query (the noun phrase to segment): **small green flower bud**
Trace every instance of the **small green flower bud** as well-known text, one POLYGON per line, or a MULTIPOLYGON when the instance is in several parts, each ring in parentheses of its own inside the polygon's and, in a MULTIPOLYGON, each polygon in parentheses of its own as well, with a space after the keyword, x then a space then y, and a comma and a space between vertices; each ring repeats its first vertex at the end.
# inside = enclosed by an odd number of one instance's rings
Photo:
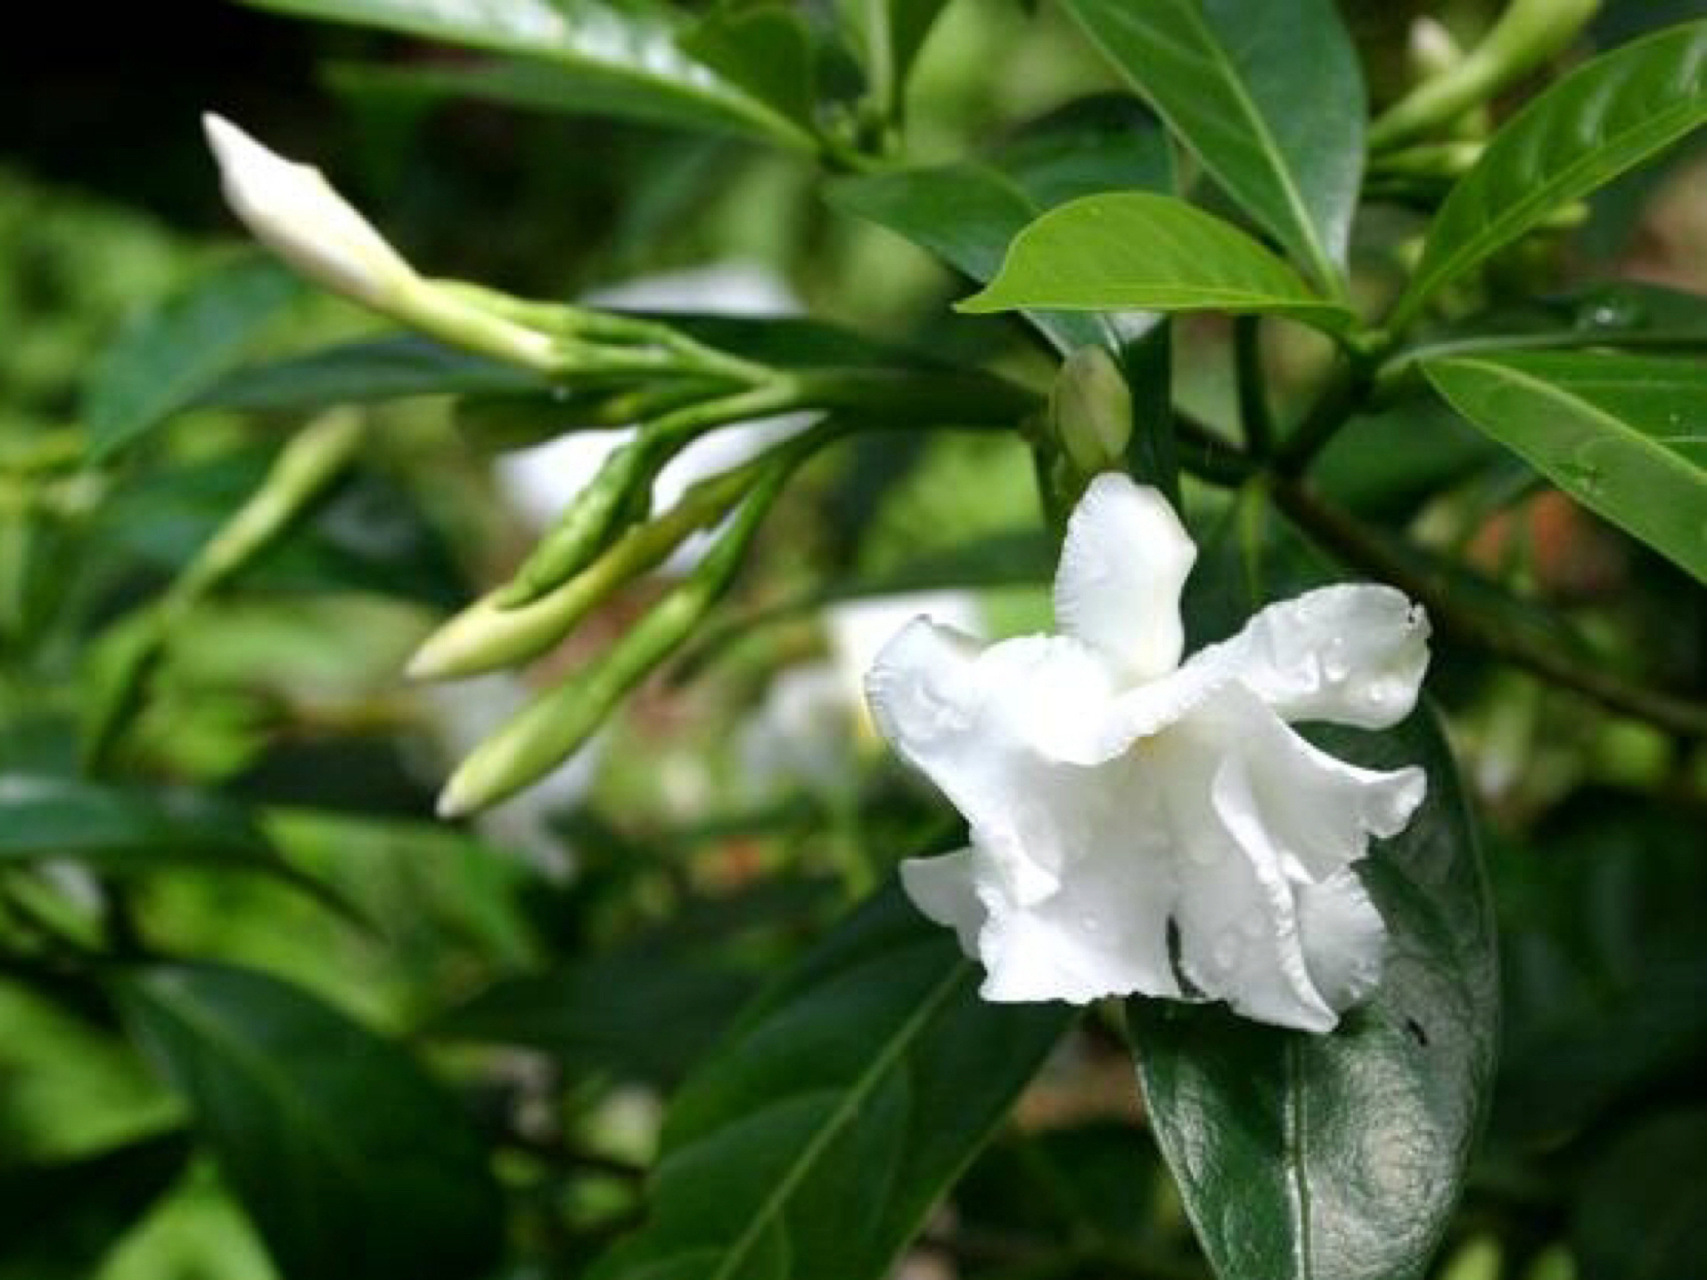
POLYGON ((1116 361, 1101 347, 1087 346, 1075 350, 1063 363, 1051 393, 1050 412, 1052 431, 1074 469, 1086 479, 1104 470, 1123 470, 1126 451, 1133 429, 1133 406, 1130 392, 1116 361))
POLYGON ((527 661, 555 645, 595 606, 630 580, 666 559, 690 534, 721 519, 754 482, 754 467, 748 466, 699 482, 674 507, 652 523, 631 530, 594 562, 562 584, 525 605, 506 609, 499 593, 488 595, 446 622, 419 647, 407 666, 407 675, 417 679, 445 679, 465 677, 527 661))
POLYGON ((631 496, 639 486, 650 488, 655 469, 653 462, 656 452, 643 436, 611 452, 593 479, 571 500, 552 529, 547 532, 497 597, 500 608, 513 609, 528 605, 582 571, 598 557, 621 528, 624 514, 632 509, 631 496))
POLYGON ((791 467, 781 460, 768 471, 694 574, 671 592, 594 663, 547 692, 480 744, 455 772, 439 798, 438 811, 445 818, 461 816, 489 806, 530 785, 570 756, 599 728, 618 701, 685 642, 733 582, 747 550, 791 467))

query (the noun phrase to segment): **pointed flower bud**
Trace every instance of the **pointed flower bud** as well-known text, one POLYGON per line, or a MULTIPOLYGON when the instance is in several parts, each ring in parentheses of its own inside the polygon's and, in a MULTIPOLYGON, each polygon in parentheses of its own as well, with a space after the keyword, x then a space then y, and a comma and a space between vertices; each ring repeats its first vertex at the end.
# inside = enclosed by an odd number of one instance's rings
POLYGON ((331 186, 317 168, 283 159, 223 117, 211 113, 203 115, 204 132, 220 169, 223 192, 231 209, 255 237, 303 274, 332 291, 383 310, 399 292, 418 286, 419 276, 362 215, 331 186))
POLYGON ((1074 468, 1086 478, 1106 470, 1122 470, 1133 427, 1132 397, 1120 369, 1108 352, 1099 347, 1086 346, 1073 351, 1061 367, 1051 395, 1050 410, 1053 431, 1074 468))

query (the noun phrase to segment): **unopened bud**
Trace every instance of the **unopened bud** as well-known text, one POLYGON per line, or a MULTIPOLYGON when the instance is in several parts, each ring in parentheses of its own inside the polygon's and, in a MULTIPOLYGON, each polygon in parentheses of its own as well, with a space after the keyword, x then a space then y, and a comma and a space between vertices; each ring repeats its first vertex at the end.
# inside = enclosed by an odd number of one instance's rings
POLYGON ((1133 404, 1126 381, 1112 357, 1101 347, 1087 346, 1075 350, 1062 365, 1051 394, 1050 411, 1053 432, 1074 469, 1086 478, 1103 471, 1124 469, 1126 451, 1133 429, 1133 404))
POLYGON ((286 160, 222 117, 210 113, 203 116, 204 133, 220 169, 223 192, 231 209, 255 237, 304 275, 332 291, 384 311, 399 293, 420 284, 417 274, 368 221, 331 186, 316 167, 286 160))
POLYGON ((695 573, 669 593, 595 662, 544 694, 483 742, 461 763, 440 795, 437 812, 447 819, 480 810, 532 784, 572 755, 598 728, 621 699, 686 641, 734 580, 748 548, 788 473, 789 462, 780 459, 754 489, 695 573))

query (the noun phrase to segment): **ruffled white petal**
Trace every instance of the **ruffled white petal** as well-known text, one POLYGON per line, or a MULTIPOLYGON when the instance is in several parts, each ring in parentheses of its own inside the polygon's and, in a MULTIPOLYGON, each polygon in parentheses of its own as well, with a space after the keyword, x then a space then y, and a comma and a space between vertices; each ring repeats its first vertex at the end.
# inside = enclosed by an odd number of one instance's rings
POLYGON ((1075 641, 1057 637, 1022 637, 986 647, 958 632, 920 617, 905 627, 879 654, 866 680, 867 701, 879 731, 909 763, 928 776, 974 826, 1020 802, 1017 770, 1072 754, 1070 750, 1114 694, 1113 676, 1095 653, 1075 641))
POLYGON ((1101 650, 1118 664, 1128 682, 1149 681, 1176 668, 1184 644, 1179 607, 1180 594, 1197 550, 1170 506, 1157 490, 1137 484, 1123 474, 1108 472, 1094 478, 1070 519, 1054 587, 1055 612, 1061 631, 1101 650))
POLYGON ((1383 922, 1370 897, 1349 868, 1320 883, 1299 886, 1297 900, 1297 914, 1305 959, 1311 980, 1325 1002, 1335 1010, 1346 1010, 1369 995, 1380 980, 1386 939, 1383 922))
POLYGON ((1324 1033, 1378 981, 1386 937, 1380 915, 1351 868, 1375 838, 1401 831, 1425 795, 1422 770, 1368 771, 1337 760, 1299 736, 1286 719, 1321 718, 1366 725, 1388 724, 1410 711, 1427 656, 1427 624, 1398 593, 1375 587, 1333 588, 1265 611, 1236 637, 1173 668, 1179 647, 1133 599, 1162 596, 1176 628, 1178 581, 1162 591, 1155 575, 1135 587, 1123 551, 1145 541, 1148 499, 1130 482, 1106 477, 1075 516, 1057 587, 1068 635, 1029 637, 988 646, 918 619, 883 649, 867 681, 874 720, 900 753, 936 783, 969 821, 971 849, 903 867, 905 888, 928 916, 949 926, 985 967, 987 1000, 1085 1000, 1136 993, 1222 1000, 1252 1019, 1324 1033), (1117 649, 1134 634, 1150 678, 1133 673, 1132 649, 1117 649))
POLYGON ((1241 682, 1286 720, 1322 720, 1366 728, 1387 728, 1405 718, 1413 708, 1428 661, 1429 624, 1422 609, 1392 587, 1368 584, 1325 587, 1261 610, 1234 639, 1202 649, 1190 662, 1228 665, 1236 669, 1241 682))
POLYGON ((227 203, 255 237, 304 274, 336 292, 370 304, 381 304, 392 289, 416 280, 414 271, 372 226, 312 166, 292 162, 276 154, 229 121, 211 113, 203 116, 204 132, 218 164, 227 203))
POLYGON ((1076 1003, 1137 992, 1167 997, 1181 994, 1168 954, 1168 921, 1178 893, 1155 778, 1128 768, 1121 785, 1113 786, 1105 772, 1052 765, 1036 777, 1012 824, 997 832, 974 828, 974 879, 989 916, 979 937, 979 954, 988 971, 982 994, 992 1001, 1068 1000, 1076 1003), (1014 892, 1009 866, 1017 860, 1027 865, 1054 865, 1054 890, 1031 897, 1014 892))
POLYGON ((953 929, 964 953, 970 957, 978 956, 978 938, 988 913, 975 892, 973 876, 973 850, 969 848, 933 857, 904 860, 900 866, 900 881, 910 900, 929 919, 953 929))
POLYGON ((1284 872, 1282 854, 1270 841, 1255 804, 1245 763, 1238 755, 1223 756, 1215 740, 1182 733, 1158 748, 1159 765, 1170 777, 1168 816, 1181 888, 1176 914, 1179 932, 1179 963, 1183 974, 1204 998, 1226 1000, 1238 1013, 1273 1024, 1318 1032, 1332 1029, 1337 1017, 1311 981, 1299 929, 1295 888, 1284 872))

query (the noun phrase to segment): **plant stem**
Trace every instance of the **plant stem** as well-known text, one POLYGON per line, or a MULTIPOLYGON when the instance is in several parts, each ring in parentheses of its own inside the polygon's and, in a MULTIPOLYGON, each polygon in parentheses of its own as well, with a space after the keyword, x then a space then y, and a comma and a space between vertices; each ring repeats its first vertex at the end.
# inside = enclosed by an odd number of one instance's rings
POLYGON ((1256 315, 1242 315, 1235 318, 1233 334, 1236 380, 1240 417, 1247 451, 1255 458, 1266 458, 1272 450, 1274 441, 1273 422, 1266 394, 1260 342, 1260 317, 1256 315))
POLYGON ((1366 399, 1372 384, 1372 374, 1367 362, 1352 355, 1324 390, 1306 417, 1281 445, 1275 455, 1275 470, 1283 476, 1296 476, 1302 473, 1366 399))
POLYGON ((1707 736, 1707 705, 1659 690, 1629 683, 1602 668, 1579 661, 1531 639, 1506 630, 1461 604, 1448 585, 1415 567, 1347 513, 1326 502, 1295 481, 1283 479, 1274 484, 1274 497, 1282 509, 1330 550, 1351 564, 1382 578, 1424 605, 1442 632, 1452 638, 1593 699, 1610 710, 1642 720, 1673 733, 1689 736, 1707 736))

